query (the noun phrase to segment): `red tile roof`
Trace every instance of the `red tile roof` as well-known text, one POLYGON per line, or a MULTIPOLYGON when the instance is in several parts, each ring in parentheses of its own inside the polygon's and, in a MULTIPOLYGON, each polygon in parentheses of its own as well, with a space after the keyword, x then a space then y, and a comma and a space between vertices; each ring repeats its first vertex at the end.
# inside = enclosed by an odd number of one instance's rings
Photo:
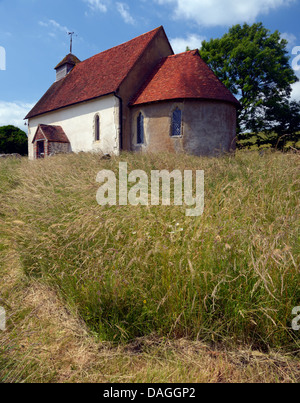
POLYGON ((197 50, 194 50, 163 58, 154 70, 152 74, 131 103, 132 105, 136 105, 153 102, 176 99, 210 99, 230 102, 239 106, 239 102, 216 76, 208 66, 201 58, 197 50))
POLYGON ((69 140, 61 126, 57 126, 40 124, 37 129, 36 133, 32 142, 33 143, 37 140, 42 140, 46 139, 50 142, 67 143, 69 143, 69 140))
POLYGON ((137 61, 141 56, 148 45, 155 37, 163 27, 159 27, 132 40, 96 55, 76 65, 72 71, 64 78, 59 81, 54 83, 40 100, 28 114, 25 119, 29 118, 55 110, 71 105, 116 92, 121 84, 137 61))

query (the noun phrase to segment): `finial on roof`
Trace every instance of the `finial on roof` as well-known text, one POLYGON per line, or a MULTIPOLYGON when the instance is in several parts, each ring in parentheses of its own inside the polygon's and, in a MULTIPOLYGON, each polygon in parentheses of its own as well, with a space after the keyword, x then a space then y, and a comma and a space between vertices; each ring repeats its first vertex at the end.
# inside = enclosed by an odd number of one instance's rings
POLYGON ((70 37, 70 54, 72 54, 73 40, 73 35, 76 33, 72 32, 68 32, 68 34, 70 37))

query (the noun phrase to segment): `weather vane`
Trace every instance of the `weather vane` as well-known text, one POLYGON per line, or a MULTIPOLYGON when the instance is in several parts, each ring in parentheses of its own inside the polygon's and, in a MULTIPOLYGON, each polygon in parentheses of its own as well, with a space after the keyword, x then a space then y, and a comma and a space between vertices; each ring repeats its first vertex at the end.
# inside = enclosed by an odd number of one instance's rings
POLYGON ((70 52, 72 55, 73 40, 73 35, 76 33, 72 32, 68 32, 68 34, 70 37, 70 52))

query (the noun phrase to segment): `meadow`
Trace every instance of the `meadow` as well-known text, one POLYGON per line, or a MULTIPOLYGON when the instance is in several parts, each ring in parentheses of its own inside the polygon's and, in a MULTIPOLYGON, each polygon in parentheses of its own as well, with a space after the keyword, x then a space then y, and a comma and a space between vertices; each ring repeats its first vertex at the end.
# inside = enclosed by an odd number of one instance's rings
POLYGON ((107 381, 142 382, 169 381, 182 382, 263 381, 291 382, 300 380, 299 354, 300 332, 292 329, 292 308, 300 306, 299 201, 299 154, 294 153, 238 151, 235 155, 218 158, 201 158, 184 155, 124 153, 120 156, 107 160, 96 154, 63 155, 31 162, 26 159, 0 161, 0 272, 1 278, 0 303, 8 312, 7 330, 0 335, 0 379, 5 382, 32 381, 107 381), (98 171, 109 169, 117 174, 120 161, 128 163, 128 170, 141 169, 150 175, 151 170, 205 170, 205 206, 203 216, 186 218, 184 206, 99 206, 96 201, 98 171), (73 347, 84 352, 80 363, 64 356, 73 347), (96 361, 100 353, 103 364, 100 373, 96 361), (112 364, 111 355, 117 359, 118 369, 112 364), (129 363, 137 368, 128 372, 129 363), (49 363, 51 353, 56 359, 49 363))

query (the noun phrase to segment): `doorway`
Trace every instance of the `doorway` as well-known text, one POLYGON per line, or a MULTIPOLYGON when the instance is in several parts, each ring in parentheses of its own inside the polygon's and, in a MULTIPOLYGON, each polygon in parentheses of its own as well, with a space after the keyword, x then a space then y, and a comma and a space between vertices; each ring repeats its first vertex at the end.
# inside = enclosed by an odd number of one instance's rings
POLYGON ((44 143, 46 142, 43 141, 38 141, 37 144, 37 158, 44 158, 45 156, 45 147, 44 143))

